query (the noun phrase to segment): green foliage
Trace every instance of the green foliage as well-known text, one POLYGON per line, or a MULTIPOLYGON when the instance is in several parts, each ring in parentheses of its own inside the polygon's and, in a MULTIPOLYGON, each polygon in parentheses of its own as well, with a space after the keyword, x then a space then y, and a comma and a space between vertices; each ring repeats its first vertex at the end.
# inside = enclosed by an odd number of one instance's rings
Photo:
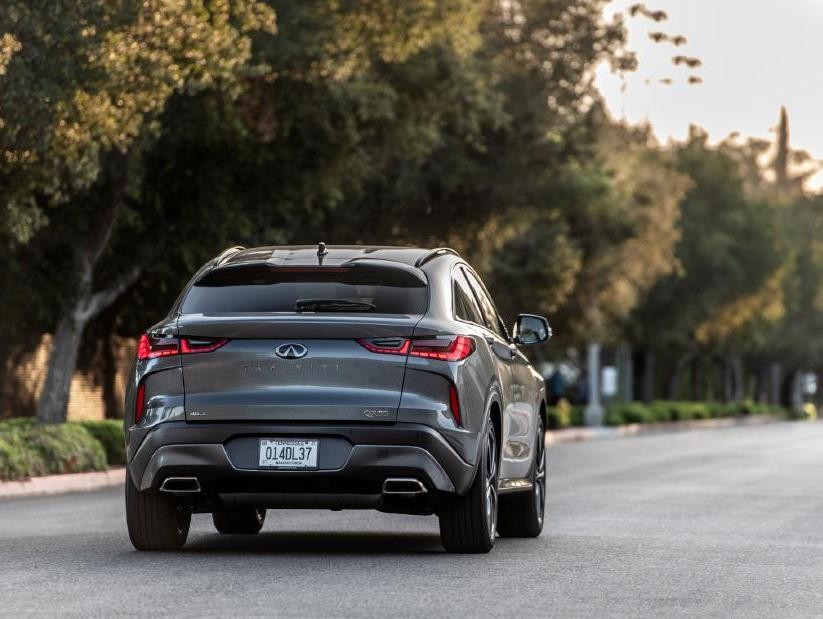
POLYGON ((629 314, 642 300, 647 290, 661 278, 676 270, 675 244, 679 237, 679 204, 691 182, 676 166, 671 157, 653 146, 648 128, 631 128, 595 118, 598 136, 592 161, 570 167, 566 178, 567 217, 571 234, 581 251, 582 265, 569 299, 558 318, 580 339, 608 339, 620 332, 629 314))
MULTIPOLYGON (((791 418, 790 412, 781 406, 747 401, 736 403, 673 401, 661 401, 646 404, 641 402, 615 403, 606 408, 604 423, 608 426, 618 426, 628 424, 649 424, 663 422, 686 421, 752 415, 771 415, 783 418, 791 418)), ((550 431, 570 427, 579 427, 584 425, 584 406, 568 407, 565 411, 563 406, 547 408, 547 426, 550 431)))
POLYGON ((122 421, 114 420, 101 420, 97 421, 83 421, 78 423, 84 428, 101 444, 105 452, 107 461, 109 466, 120 465, 126 465, 126 457, 123 425, 122 421))
POLYGON ((637 402, 614 404, 607 408, 605 420, 606 425, 615 426, 633 423, 648 423, 697 420, 726 417, 752 415, 771 415, 784 417, 788 414, 785 408, 779 406, 748 401, 727 404, 716 402, 662 401, 655 401, 649 404, 637 402))
POLYGON ((0 107, 4 129, 0 136, 0 188, 4 194, 4 223, 18 240, 27 241, 47 220, 43 204, 63 203, 96 182, 109 152, 125 152, 157 129, 156 120, 173 94, 217 88, 230 93, 246 68, 251 55, 250 31, 275 31, 274 12, 255 0, 234 0, 230 2, 205 2, 201 0, 149 0, 139 3, 92 0, 63 4, 24 1, 7 2, 0 16, 0 33, 5 33, 0 51, 3 85, 0 89, 0 107))
POLYGON ((759 320, 776 320, 783 316, 780 268, 784 255, 775 212, 768 204, 747 194, 743 181, 742 170, 734 157, 708 145, 706 135, 694 129, 688 142, 677 148, 678 168, 692 179, 692 185, 680 206, 682 234, 675 253, 679 266, 677 273, 659 281, 645 298, 634 317, 641 341, 648 338, 656 347, 682 350, 695 343, 714 350, 724 350, 750 333, 749 328, 759 320))
POLYGON ((83 426, 78 424, 38 425, 29 419, 14 419, 0 423, 0 479, 20 479, 40 475, 104 470, 107 464, 105 451, 102 444, 91 435, 83 426))
MULTIPOLYGON (((778 359, 788 372, 823 363, 823 340, 808 336, 823 330, 823 245, 816 234, 823 222, 820 196, 805 195, 795 169, 802 158, 788 144, 788 116, 782 113, 774 184, 761 169, 770 145, 763 141, 710 143, 696 128, 685 143, 661 148, 647 126, 630 127, 606 115, 590 77, 602 61, 622 72, 635 67, 620 14, 604 18, 605 0, 450 1, 336 0, 149 0, 145 2, 9 0, 0 12, 0 278, 0 362, 70 316, 100 316, 96 333, 135 334, 165 312, 190 274, 225 246, 291 243, 387 243, 455 246, 483 273, 508 322, 521 310, 551 315, 556 331, 553 351, 597 339, 609 344, 622 340, 657 353, 658 367, 672 373, 695 357, 715 361, 743 355, 754 370, 778 359), (127 277, 136 264, 145 270, 135 284, 127 277)), ((611 422, 672 420, 738 414, 733 408, 654 405, 611 410, 611 422)), ((761 397, 761 393, 676 393, 682 381, 672 379, 666 398, 761 397)), ((549 421, 562 427, 583 418, 579 408, 564 414, 549 411, 549 421)), ((115 442, 105 442, 112 458, 115 442)))
POLYGON ((633 402, 632 403, 616 404, 608 407, 606 412, 605 421, 606 425, 616 425, 634 423, 649 423, 657 420, 651 410, 641 403, 633 402))

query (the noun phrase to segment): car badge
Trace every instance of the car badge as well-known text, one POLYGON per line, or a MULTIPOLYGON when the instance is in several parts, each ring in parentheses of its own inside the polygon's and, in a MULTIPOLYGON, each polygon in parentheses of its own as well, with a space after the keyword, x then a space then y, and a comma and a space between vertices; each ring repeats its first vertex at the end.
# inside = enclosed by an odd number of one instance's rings
POLYGON ((279 357, 285 359, 298 359, 304 357, 308 351, 306 347, 298 343, 288 343, 278 346, 275 350, 275 354, 279 357))

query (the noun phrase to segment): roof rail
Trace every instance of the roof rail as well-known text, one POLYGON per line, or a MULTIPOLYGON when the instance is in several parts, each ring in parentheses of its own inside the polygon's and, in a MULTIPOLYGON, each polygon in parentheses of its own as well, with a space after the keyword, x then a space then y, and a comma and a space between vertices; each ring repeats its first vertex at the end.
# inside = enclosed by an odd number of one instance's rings
POLYGON ((429 261, 439 256, 447 254, 451 254, 459 257, 459 253, 450 248, 442 247, 440 248, 436 248, 432 250, 428 253, 420 258, 416 261, 414 266, 419 268, 429 261))
POLYGON ((224 262, 228 258, 232 255, 247 248, 238 245, 229 248, 220 253, 214 261, 214 266, 218 266, 224 262))

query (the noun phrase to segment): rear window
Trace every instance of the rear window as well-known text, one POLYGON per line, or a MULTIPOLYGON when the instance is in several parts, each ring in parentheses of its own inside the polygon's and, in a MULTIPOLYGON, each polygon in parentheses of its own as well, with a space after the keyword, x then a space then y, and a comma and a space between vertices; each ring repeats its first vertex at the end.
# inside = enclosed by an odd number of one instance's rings
POLYGON ((392 314, 422 314, 427 310, 428 294, 426 285, 401 273, 394 276, 383 271, 380 275, 364 270, 326 269, 322 272, 280 271, 255 268, 216 271, 207 275, 192 287, 184 300, 181 308, 183 313, 212 314, 292 312, 313 313, 342 312, 392 314))

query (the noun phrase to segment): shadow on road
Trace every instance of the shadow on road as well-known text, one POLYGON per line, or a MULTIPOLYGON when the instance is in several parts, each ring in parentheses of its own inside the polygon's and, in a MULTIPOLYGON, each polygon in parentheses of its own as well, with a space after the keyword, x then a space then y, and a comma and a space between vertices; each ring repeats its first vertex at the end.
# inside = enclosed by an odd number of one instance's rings
POLYGON ((427 554, 444 552, 437 535, 424 533, 304 532, 262 532, 256 535, 223 535, 217 534, 190 538, 183 552, 192 552, 214 554, 254 553, 263 554, 427 554))

